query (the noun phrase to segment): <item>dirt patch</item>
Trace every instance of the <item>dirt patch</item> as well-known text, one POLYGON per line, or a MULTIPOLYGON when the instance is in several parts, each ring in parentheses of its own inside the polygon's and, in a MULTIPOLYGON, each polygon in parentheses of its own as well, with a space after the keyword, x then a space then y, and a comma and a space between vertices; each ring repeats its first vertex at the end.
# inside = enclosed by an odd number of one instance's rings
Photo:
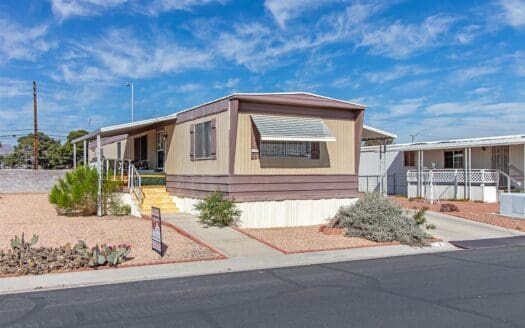
POLYGON ((158 254, 151 250, 151 225, 149 221, 130 216, 120 217, 72 217, 58 216, 55 210, 48 202, 46 194, 0 194, 0 249, 8 249, 11 238, 24 232, 27 237, 35 234, 39 236, 38 246, 58 247, 68 243, 74 244, 79 240, 84 240, 88 245, 101 244, 131 244, 132 248, 130 255, 133 259, 121 266, 131 266, 141 264, 149 264, 218 258, 218 254, 206 247, 180 234, 170 227, 163 227, 163 240, 166 245, 165 256, 161 258, 158 254))
POLYGON ((415 200, 409 201, 407 198, 395 197, 390 198, 395 201, 405 208, 410 209, 425 207, 427 207, 432 211, 439 212, 442 204, 450 203, 456 206, 459 211, 455 212, 448 212, 443 214, 455 216, 470 220, 498 226, 521 231, 525 231, 525 220, 518 219, 501 216, 497 214, 499 211, 499 203, 483 203, 463 201, 442 201, 439 203, 432 204, 424 203, 423 200, 415 200))
POLYGON ((321 226, 316 225, 315 226, 293 227, 276 228, 254 229, 240 229, 240 231, 262 242, 287 254, 340 249, 370 247, 397 244, 399 243, 378 243, 360 238, 347 237, 340 234, 325 234, 319 231, 321 226))

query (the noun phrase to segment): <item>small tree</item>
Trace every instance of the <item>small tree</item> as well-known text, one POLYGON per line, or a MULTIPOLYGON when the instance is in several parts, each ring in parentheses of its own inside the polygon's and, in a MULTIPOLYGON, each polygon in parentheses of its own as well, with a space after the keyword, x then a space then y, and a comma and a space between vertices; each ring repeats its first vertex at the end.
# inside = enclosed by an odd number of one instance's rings
MULTIPOLYGON (((56 185, 51 190, 49 197, 49 201, 56 206, 58 213, 65 215, 93 215, 97 213, 98 175, 96 168, 92 168, 85 166, 79 166, 74 170, 66 174, 64 178, 60 179, 56 185)), ((120 206, 114 194, 119 186, 119 181, 104 180, 102 188, 102 200, 103 214, 118 212, 113 214, 129 214, 128 207, 120 206)))
POLYGON ((226 226, 235 225, 240 218, 242 212, 238 209, 233 201, 225 198, 221 192, 215 192, 197 203, 194 208, 200 212, 198 216, 201 222, 207 225, 222 226, 220 227, 226 226))

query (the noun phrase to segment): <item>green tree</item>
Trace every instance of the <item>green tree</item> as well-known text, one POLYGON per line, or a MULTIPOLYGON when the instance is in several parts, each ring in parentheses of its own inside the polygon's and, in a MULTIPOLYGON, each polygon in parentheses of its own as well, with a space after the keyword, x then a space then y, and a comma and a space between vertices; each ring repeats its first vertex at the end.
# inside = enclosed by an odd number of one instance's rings
MULTIPOLYGON (((60 150, 61 144, 59 140, 56 140, 39 131, 38 136, 39 145, 38 148, 39 162, 39 166, 46 168, 54 168, 63 164, 64 159, 61 156, 60 150)), ((33 150, 34 134, 32 133, 19 138, 13 152, 14 164, 19 165, 31 165, 33 161, 33 150)))
MULTIPOLYGON (((71 159, 72 161, 73 155, 73 146, 71 141, 75 139, 85 135, 89 132, 85 130, 80 129, 82 130, 74 130, 69 132, 67 137, 67 141, 62 145, 61 150, 61 155, 71 159)), ((77 145, 77 163, 81 163, 83 159, 83 143, 81 143, 77 145)))

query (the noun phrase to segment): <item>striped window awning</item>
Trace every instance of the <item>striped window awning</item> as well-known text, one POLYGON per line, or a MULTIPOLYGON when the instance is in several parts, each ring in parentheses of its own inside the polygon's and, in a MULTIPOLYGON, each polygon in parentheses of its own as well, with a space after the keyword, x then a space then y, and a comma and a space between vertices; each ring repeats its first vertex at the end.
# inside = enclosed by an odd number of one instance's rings
POLYGON ((318 141, 322 142, 337 141, 332 131, 327 126, 323 120, 314 118, 289 117, 285 116, 261 115, 250 115, 260 135, 260 139, 263 141, 318 141))

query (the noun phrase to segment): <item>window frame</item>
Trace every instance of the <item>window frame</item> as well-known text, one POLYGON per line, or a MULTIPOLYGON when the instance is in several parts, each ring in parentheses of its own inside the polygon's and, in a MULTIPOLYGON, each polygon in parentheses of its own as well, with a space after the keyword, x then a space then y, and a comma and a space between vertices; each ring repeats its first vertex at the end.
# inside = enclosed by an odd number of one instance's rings
POLYGON ((465 155, 463 150, 452 150, 448 151, 444 151, 444 168, 447 169, 464 169, 465 167, 465 155), (452 167, 449 167, 448 163, 447 162, 447 154, 452 154, 452 167), (457 164, 458 156, 460 153, 461 155, 461 166, 457 166, 458 162, 457 164))
POLYGON ((414 151, 405 151, 404 154, 404 166, 407 167, 414 167, 417 165, 416 162, 416 152, 414 151), (407 162, 407 158, 408 156, 408 160, 407 162))
POLYGON ((199 122, 201 123, 196 123, 194 126, 193 139, 194 137, 193 150, 193 160, 197 161, 200 160, 207 160, 214 159, 212 155, 213 151, 212 148, 213 144, 212 125, 212 120, 208 120, 210 121, 199 122), (210 143, 209 144, 208 148, 209 154, 203 154, 208 156, 199 157, 197 152, 198 140, 199 126, 206 126, 207 124, 208 128, 203 131, 207 131, 209 133, 207 138, 204 138, 205 141, 210 143))
POLYGON ((312 148, 317 147, 312 145, 315 143, 319 144, 321 142, 309 141, 262 141, 262 139, 259 143, 259 157, 262 159, 286 159, 319 160, 320 158, 320 145, 318 147, 317 145, 318 153, 316 157, 312 157, 313 151, 312 153, 312 148), (305 156, 290 156, 290 153, 288 149, 288 144, 306 144, 306 149, 305 156), (270 155, 264 151, 265 144, 268 145, 268 144, 283 145, 284 143, 284 154, 282 155, 279 154, 275 156, 270 155))

